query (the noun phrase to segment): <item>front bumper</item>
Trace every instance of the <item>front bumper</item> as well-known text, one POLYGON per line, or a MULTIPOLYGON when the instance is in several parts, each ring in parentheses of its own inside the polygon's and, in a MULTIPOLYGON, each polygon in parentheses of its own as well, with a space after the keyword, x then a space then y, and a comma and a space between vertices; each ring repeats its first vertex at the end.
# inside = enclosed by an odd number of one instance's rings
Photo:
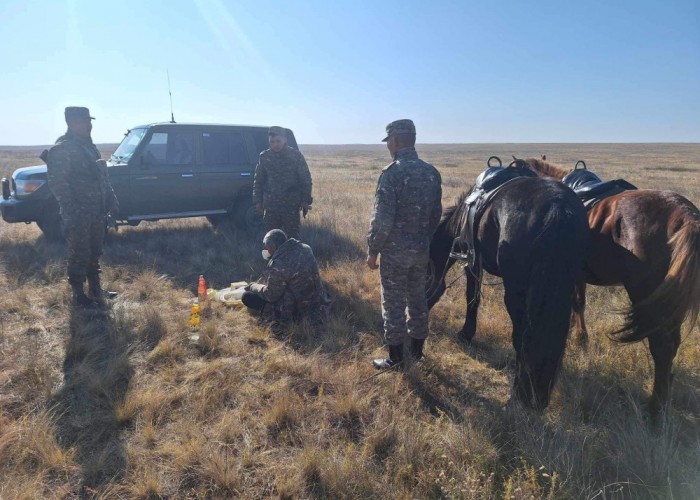
POLYGON ((5 222, 12 223, 26 222, 27 223, 37 221, 44 212, 45 204, 44 200, 19 200, 12 196, 7 199, 0 199, 0 211, 5 222))

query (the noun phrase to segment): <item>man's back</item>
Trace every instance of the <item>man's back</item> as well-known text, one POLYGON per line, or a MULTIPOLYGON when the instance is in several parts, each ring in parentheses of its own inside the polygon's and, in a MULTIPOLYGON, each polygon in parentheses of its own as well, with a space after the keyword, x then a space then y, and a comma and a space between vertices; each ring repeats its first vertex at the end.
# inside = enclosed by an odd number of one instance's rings
POLYGON ((281 306, 291 313, 296 314, 303 314, 320 306, 323 298, 323 290, 318 266, 311 248, 295 239, 288 239, 275 253, 268 266, 268 280, 267 285, 272 294, 271 301, 279 300, 277 295, 282 294, 283 302, 281 306))
POLYGON ((96 162, 100 157, 99 152, 92 142, 77 137, 69 132, 59 138, 49 152, 47 162, 47 172, 49 187, 59 203, 63 211, 84 210, 102 212, 106 205, 107 173, 102 171, 96 162))
POLYGON ((428 250, 431 238, 438 225, 442 211, 441 198, 442 194, 440 173, 433 166, 419 159, 414 148, 404 148, 396 152, 395 161, 385 168, 378 183, 369 238, 369 247, 377 252, 408 251, 424 252, 428 250))

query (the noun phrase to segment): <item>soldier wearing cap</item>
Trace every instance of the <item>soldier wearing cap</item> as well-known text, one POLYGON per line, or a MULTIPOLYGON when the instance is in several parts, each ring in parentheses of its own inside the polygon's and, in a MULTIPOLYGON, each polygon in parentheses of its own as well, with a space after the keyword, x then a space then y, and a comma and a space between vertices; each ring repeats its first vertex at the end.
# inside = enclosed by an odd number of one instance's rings
POLYGON ((109 181, 105 162, 91 139, 92 121, 88 107, 66 107, 65 118, 68 128, 67 132, 57 140, 46 157, 49 188, 58 202, 68 248, 67 274, 72 291, 74 304, 81 307, 101 306, 105 304, 104 299, 116 295, 112 292, 106 292, 101 288, 99 259, 102 253, 107 214, 117 215, 118 201, 109 181), (88 295, 84 290, 84 281, 88 279, 88 295))
POLYGON ((404 119, 389 123, 386 128, 387 137, 383 139, 394 161, 384 169, 378 181, 368 239, 368 251, 367 264, 371 269, 380 269, 385 342, 388 347, 389 357, 381 359, 375 359, 373 363, 377 369, 400 367, 404 360, 404 344, 413 360, 423 357, 423 346, 428 333, 428 309, 425 291, 426 272, 429 261, 429 245, 441 217, 441 176, 433 166, 419 159, 415 149, 416 129, 412 120, 404 119), (379 265, 377 259, 380 254, 381 258, 379 265))
POLYGON ((308 166, 303 155, 297 150, 288 146, 286 131, 283 127, 274 126, 269 129, 269 140, 270 148, 261 153, 255 172, 253 190, 253 201, 258 212, 263 214, 266 230, 281 229, 291 238, 299 238, 300 210, 304 213, 305 218, 312 203, 312 181, 308 166))

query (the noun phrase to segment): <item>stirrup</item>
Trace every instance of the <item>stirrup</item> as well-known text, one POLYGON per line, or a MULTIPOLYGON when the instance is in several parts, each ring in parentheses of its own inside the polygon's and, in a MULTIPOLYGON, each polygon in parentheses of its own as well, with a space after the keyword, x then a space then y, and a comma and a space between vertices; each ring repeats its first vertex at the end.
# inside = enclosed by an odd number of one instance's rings
POLYGON ((466 253, 454 251, 451 251, 449 255, 450 258, 454 260, 463 261, 470 261, 473 257, 473 253, 471 252, 466 253))

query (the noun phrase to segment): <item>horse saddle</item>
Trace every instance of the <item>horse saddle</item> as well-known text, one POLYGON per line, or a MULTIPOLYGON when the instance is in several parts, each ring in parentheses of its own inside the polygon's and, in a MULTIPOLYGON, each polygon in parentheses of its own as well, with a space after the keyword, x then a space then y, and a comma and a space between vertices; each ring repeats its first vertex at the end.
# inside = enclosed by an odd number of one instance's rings
POLYGON ((450 258, 461 261, 470 268, 474 266, 477 256, 476 235, 481 217, 492 200, 504 187, 517 180, 529 177, 537 177, 536 173, 530 170, 522 160, 516 160, 508 167, 503 167, 500 160, 496 157, 490 157, 488 164, 488 168, 477 177, 476 183, 471 192, 464 201, 463 217, 466 216, 466 221, 462 225, 462 230, 459 237, 455 238, 450 254, 450 258), (491 159, 498 160, 499 166, 491 166, 491 159))
POLYGON ((595 174, 585 168, 579 169, 576 168, 562 179, 563 183, 574 191, 587 209, 591 208, 604 199, 628 190, 635 190, 638 188, 623 179, 618 179, 607 181, 603 181, 595 174))

